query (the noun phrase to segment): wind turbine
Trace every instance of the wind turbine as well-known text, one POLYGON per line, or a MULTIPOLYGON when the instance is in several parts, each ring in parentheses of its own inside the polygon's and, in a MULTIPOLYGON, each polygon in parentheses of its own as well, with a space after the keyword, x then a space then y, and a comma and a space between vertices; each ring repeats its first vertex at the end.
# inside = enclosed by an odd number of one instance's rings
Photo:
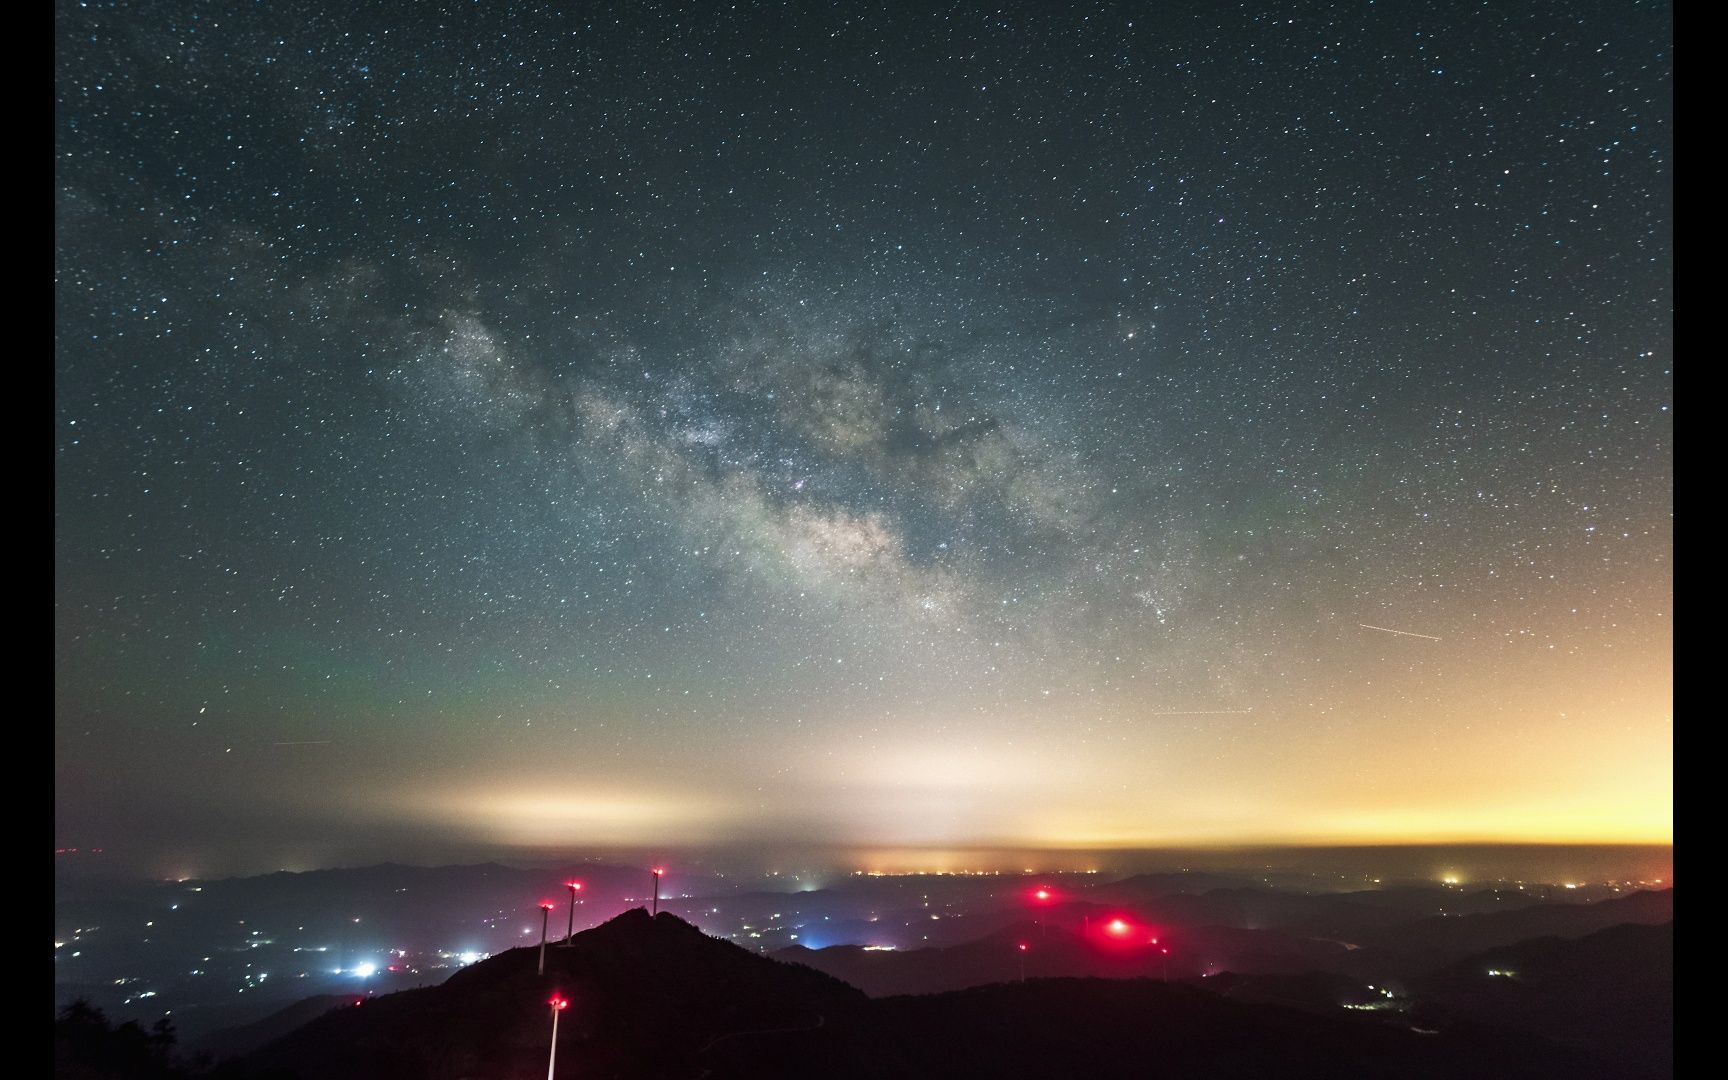
POLYGON ((548 917, 553 905, 549 902, 544 901, 539 905, 543 915, 542 924, 542 935, 539 952, 538 974, 543 976, 547 936, 548 917))
POLYGON ((571 881, 565 884, 570 893, 570 908, 567 926, 567 933, 564 944, 569 945, 573 938, 573 922, 578 893, 583 887, 581 882, 571 881))

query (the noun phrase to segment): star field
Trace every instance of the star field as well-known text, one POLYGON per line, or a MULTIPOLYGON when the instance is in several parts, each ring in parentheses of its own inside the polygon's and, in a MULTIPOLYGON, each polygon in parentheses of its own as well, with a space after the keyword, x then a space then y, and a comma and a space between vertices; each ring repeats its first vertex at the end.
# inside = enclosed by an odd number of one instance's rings
POLYGON ((184 861, 243 844, 264 861, 501 846, 734 842, 916 847, 1450 839, 1671 841, 1671 15, 1663 4, 1296 3, 907 8, 899 5, 271 5, 58 3, 56 10, 56 838, 184 861))

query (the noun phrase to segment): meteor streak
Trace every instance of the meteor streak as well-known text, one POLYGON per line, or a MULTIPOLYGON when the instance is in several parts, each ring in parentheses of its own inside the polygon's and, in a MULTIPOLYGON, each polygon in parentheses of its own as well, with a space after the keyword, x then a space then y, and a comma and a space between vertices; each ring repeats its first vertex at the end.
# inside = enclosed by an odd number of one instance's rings
POLYGON ((1412 637, 1435 641, 1442 640, 1437 636, 1429 635, 1398 630, 1365 624, 1358 624, 1360 627, 1396 635, 1412 637))

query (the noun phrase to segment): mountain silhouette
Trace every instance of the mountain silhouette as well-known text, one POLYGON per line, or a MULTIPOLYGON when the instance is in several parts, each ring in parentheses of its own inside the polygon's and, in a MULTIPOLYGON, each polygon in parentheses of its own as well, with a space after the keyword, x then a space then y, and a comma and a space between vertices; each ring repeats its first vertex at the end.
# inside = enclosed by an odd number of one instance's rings
POLYGON ((1673 922, 1659 925, 1622 924, 1576 939, 1545 937, 1499 947, 1465 959, 1412 984, 1425 1019, 1439 1023, 1468 1022, 1518 1028, 1590 1054, 1599 1071, 1607 1066, 1614 1075, 1658 1077, 1673 1075, 1673 922))
POLYGON ((543 1071, 550 1031, 549 999, 555 992, 572 1003, 560 1023, 560 1044, 570 1046, 569 1076, 684 1076, 706 1043, 728 1033, 809 1026, 827 1013, 853 1010, 865 1000, 859 991, 812 970, 780 964, 704 934, 675 916, 633 909, 576 936, 570 946, 549 946, 544 977, 536 974, 538 947, 514 949, 459 971, 439 986, 400 992, 334 1010, 251 1056, 254 1065, 290 1069, 305 1077, 474 1077, 531 1075, 536 1062, 543 1071))
POLYGON ((1297 938, 1273 932, 1210 926, 1159 932, 1138 923, 1132 940, 1115 940, 1105 928, 1108 921, 1098 918, 1089 938, 1059 927, 1021 922, 959 945, 893 951, 836 945, 814 950, 795 945, 770 954, 777 959, 813 967, 861 989, 872 996, 936 993, 1019 979, 1022 970, 1020 945, 1025 944, 1024 971, 1029 978, 1068 977, 1179 979, 1224 971, 1262 974, 1333 970, 1343 964, 1348 950, 1339 943, 1297 938), (1161 935, 1157 947, 1148 940, 1155 934, 1161 935))
POLYGON ((1043 978, 933 995, 871 999, 845 983, 807 967, 751 953, 671 915, 634 909, 576 937, 570 947, 548 947, 545 976, 536 975, 537 948, 515 949, 459 971, 442 985, 393 994, 334 1009, 247 1057, 245 1066, 318 1080, 389 1077, 405 1080, 487 1080, 543 1074, 551 1031, 548 1000, 555 991, 572 1003, 560 1020, 557 1077, 693 1080, 700 1077, 1003 1078, 1308 1077, 1462 1078, 1488 1075, 1535 1078, 1581 1067, 1582 1061, 1530 1038, 1461 1025, 1437 1034, 1414 1033, 1407 1023, 1353 1014, 1330 1016, 1223 997, 1198 987, 1144 979, 1043 978))
POLYGON ((1425 955, 1448 962, 1476 952, 1540 937, 1577 938, 1622 924, 1658 925, 1673 920, 1673 889, 1654 891, 1637 891, 1623 897, 1584 904, 1546 904, 1499 912, 1432 917, 1402 924, 1374 940, 1380 947, 1408 956, 1425 955))
POLYGON ((216 1059, 239 1057, 291 1032, 336 1008, 352 1005, 363 996, 322 994, 300 1000, 258 1020, 209 1033, 194 1045, 196 1051, 216 1059))

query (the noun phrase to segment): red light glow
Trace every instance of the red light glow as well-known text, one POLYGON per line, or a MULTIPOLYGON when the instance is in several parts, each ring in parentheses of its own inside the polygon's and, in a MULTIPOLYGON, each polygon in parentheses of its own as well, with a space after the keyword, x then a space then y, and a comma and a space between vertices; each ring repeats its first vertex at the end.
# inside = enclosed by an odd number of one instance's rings
POLYGON ((1119 936, 1125 935, 1130 928, 1127 922, 1119 917, 1107 924, 1107 929, 1111 934, 1119 936))
POLYGON ((553 997, 549 1003, 554 1010, 562 1010, 568 1007, 568 1001, 560 997, 553 997))

